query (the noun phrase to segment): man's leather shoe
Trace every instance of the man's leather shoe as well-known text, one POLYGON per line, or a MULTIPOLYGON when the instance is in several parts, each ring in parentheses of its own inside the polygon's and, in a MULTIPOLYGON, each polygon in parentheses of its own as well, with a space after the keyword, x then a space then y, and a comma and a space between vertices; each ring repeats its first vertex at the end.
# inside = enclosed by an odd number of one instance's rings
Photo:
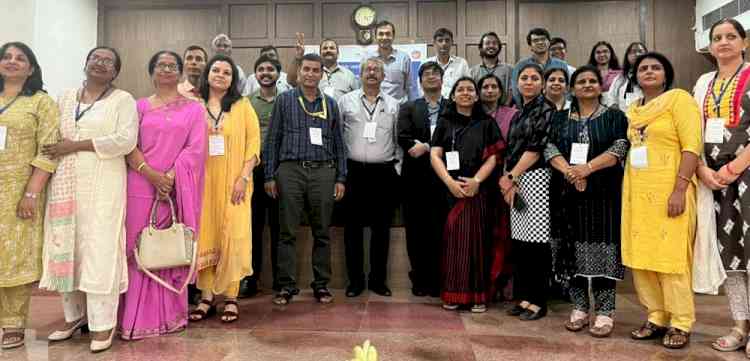
POLYGON ((357 285, 349 285, 346 289, 346 296, 349 297, 355 297, 360 296, 364 289, 364 287, 357 285))
POLYGON ((423 297, 427 296, 427 292, 424 289, 412 287, 412 294, 417 297, 423 297))
POLYGON ((253 297, 258 294, 258 288, 257 279, 250 277, 244 277, 240 282, 240 286, 238 296, 238 298, 246 298, 253 297))
POLYGON ((531 321, 540 319, 546 316, 547 312, 547 308, 545 307, 546 308, 541 308, 537 311, 535 312, 527 308, 524 312, 519 315, 520 320, 525 321, 531 321))
POLYGON ((371 285, 369 288, 370 290, 379 295, 387 297, 390 297, 392 294, 391 290, 384 284, 379 284, 375 285, 371 285))

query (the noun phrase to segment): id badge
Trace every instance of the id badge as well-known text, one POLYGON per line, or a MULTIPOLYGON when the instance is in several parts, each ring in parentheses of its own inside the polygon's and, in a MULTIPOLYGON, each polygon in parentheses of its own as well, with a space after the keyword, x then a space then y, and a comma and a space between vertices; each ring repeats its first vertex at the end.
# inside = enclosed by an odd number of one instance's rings
POLYGON ((587 163, 587 158, 588 154, 589 144, 583 143, 573 143, 571 149, 570 164, 578 165, 587 163))
POLYGON ((7 134, 7 127, 5 126, 0 126, 0 151, 2 151, 6 149, 7 134))
POLYGON ((643 169, 648 168, 648 155, 646 146, 640 146, 631 149, 629 157, 631 166, 637 169, 643 169))
POLYGON ((455 170, 459 170, 460 168, 460 162, 459 155, 458 151, 451 151, 446 153, 447 170, 450 171, 455 170))
POLYGON ((209 156, 223 156, 225 153, 225 141, 223 135, 209 135, 209 156))
POLYGON ((724 142, 725 118, 709 118, 706 123, 705 132, 705 143, 720 144, 724 142))
POLYGON ((323 145, 322 134, 322 129, 320 128, 309 128, 309 133, 311 144, 314 145, 322 146, 323 145))
POLYGON ((365 122, 365 125, 363 133, 363 137, 369 139, 375 139, 376 137, 377 122, 365 122))

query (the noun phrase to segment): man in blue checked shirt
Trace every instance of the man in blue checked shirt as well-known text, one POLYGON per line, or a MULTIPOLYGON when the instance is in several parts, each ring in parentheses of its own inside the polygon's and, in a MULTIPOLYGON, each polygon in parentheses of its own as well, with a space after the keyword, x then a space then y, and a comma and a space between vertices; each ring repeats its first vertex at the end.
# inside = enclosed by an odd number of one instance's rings
POLYGON ((278 271, 275 282, 281 289, 273 298, 274 304, 287 305, 298 292, 295 276, 297 272, 296 251, 296 231, 300 224, 303 210, 307 209, 314 240, 312 257, 314 280, 311 285, 316 299, 321 303, 333 302, 333 296, 327 287, 331 277, 330 246, 329 228, 335 201, 340 201, 344 197, 347 168, 345 147, 342 139, 339 110, 335 100, 321 92, 318 87, 322 76, 322 59, 317 54, 307 54, 302 57, 298 72, 298 87, 283 93, 277 97, 262 153, 263 157, 266 193, 271 197, 279 200, 280 234, 278 248, 278 271))

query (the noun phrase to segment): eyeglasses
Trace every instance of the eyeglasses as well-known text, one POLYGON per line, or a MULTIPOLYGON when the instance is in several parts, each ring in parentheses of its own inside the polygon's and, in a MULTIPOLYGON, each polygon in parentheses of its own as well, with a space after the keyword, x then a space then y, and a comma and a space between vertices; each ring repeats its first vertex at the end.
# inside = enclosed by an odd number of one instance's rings
POLYGON ((549 41, 546 37, 537 37, 535 38, 533 37, 530 39, 531 43, 545 43, 549 41))
POLYGON ((163 72, 174 72, 178 70, 179 69, 177 64, 176 64, 157 63, 159 64, 156 64, 156 69, 163 72))
POLYGON ((97 56, 93 56, 88 59, 89 64, 90 63, 95 64, 107 67, 110 67, 114 65, 114 61, 113 59, 105 58, 101 58, 97 56))

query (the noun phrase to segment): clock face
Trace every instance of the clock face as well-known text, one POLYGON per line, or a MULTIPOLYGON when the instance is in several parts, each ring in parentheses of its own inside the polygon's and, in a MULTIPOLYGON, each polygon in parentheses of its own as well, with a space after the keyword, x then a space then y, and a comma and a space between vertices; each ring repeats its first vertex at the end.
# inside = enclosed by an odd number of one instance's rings
POLYGON ((355 10, 354 17, 354 21, 357 26, 362 27, 368 27, 372 25, 375 21, 376 15, 374 8, 367 6, 361 6, 355 10))

